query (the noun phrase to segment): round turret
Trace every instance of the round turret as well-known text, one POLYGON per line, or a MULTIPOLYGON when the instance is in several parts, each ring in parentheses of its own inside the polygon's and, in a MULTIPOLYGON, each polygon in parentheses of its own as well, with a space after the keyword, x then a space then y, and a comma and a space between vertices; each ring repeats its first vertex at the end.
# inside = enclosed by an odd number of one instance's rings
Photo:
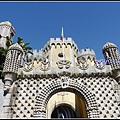
POLYGON ((87 61, 86 62, 90 65, 93 65, 94 61, 96 58, 96 56, 94 50, 93 50, 89 48, 85 48, 87 49, 83 49, 79 51, 77 59, 78 63, 83 62, 87 61))
POLYGON ((112 60, 119 56, 118 48, 115 44, 108 42, 103 46, 103 47, 102 51, 106 60, 111 59, 112 60))
POLYGON ((111 66, 112 72, 113 72, 113 76, 117 79, 118 83, 120 80, 120 56, 118 48, 115 44, 108 42, 103 46, 103 47, 102 51, 105 59, 107 61, 106 64, 111 66))
POLYGON ((91 48, 88 48, 80 50, 78 54, 78 58, 77 59, 83 60, 84 59, 88 59, 88 58, 92 60, 95 60, 96 56, 94 50, 90 49, 91 48))

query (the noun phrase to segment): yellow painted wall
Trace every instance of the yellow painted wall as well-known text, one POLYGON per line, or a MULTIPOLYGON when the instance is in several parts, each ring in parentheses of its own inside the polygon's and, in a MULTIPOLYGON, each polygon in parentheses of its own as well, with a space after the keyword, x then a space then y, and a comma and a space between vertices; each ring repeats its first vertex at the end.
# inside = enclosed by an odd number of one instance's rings
POLYGON ((75 112, 77 118, 87 118, 87 116, 86 107, 84 102, 82 98, 78 95, 74 93, 70 92, 59 92, 55 94, 49 99, 46 110, 47 115, 46 113, 47 117, 46 115, 47 118, 51 118, 51 115, 54 109, 61 104, 66 104, 70 105, 75 112))
POLYGON ((56 106, 59 104, 60 104, 64 103, 73 105, 74 109, 75 107, 75 94, 70 92, 59 92, 55 94, 50 98, 50 99, 47 105, 47 110, 46 108, 47 115, 46 113, 47 116, 45 117, 50 118, 51 116, 51 114, 55 107, 56 106))

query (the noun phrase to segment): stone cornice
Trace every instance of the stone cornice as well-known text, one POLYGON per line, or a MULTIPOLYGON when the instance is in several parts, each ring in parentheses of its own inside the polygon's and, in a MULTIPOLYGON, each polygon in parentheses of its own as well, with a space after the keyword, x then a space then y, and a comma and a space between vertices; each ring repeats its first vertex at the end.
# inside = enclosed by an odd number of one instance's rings
POLYGON ((110 65, 105 65, 103 69, 98 69, 94 66, 89 66, 88 69, 84 70, 80 69, 79 68, 78 66, 74 67, 71 67, 67 69, 66 68, 60 69, 57 67, 49 67, 51 68, 47 70, 49 71, 44 71, 39 68, 41 67, 34 67, 30 70, 32 71, 26 72, 28 71, 24 71, 24 68, 19 68, 18 73, 18 78, 23 78, 36 77, 45 78, 43 77, 47 78, 51 77, 54 78, 65 75, 67 76, 80 77, 88 77, 92 76, 90 77, 99 76, 112 76, 111 68, 110 65))

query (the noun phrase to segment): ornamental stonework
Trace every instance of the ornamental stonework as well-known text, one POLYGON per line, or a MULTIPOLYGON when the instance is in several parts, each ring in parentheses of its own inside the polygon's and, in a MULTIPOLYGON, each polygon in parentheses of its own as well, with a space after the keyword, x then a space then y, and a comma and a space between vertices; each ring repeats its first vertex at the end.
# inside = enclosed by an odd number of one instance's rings
POLYGON ((84 61, 80 61, 78 65, 78 68, 82 70, 84 70, 88 69, 88 65, 86 61, 82 62, 84 61))
POLYGON ((26 72, 29 72, 33 70, 33 65, 34 67, 33 62, 26 62, 24 65, 24 69, 22 69, 26 72))
POLYGON ((71 62, 68 60, 60 60, 57 62, 55 63, 59 66, 57 67, 61 69, 66 68, 66 69, 70 68, 71 62))
POLYGON ((101 60, 96 60, 95 62, 94 60, 94 65, 96 68, 101 70, 104 69, 105 65, 103 61, 101 60))
POLYGON ((62 88, 67 88, 69 85, 69 77, 65 76, 62 76, 60 79, 60 81, 62 88))
POLYGON ((44 71, 48 71, 50 68, 50 62, 45 60, 46 61, 42 61, 40 67, 39 65, 40 70, 44 71))

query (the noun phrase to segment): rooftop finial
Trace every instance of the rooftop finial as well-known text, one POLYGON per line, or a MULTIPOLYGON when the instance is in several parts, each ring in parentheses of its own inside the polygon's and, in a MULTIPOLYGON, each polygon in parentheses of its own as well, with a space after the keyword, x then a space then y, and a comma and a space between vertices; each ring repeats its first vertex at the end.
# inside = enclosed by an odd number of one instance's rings
POLYGON ((62 42, 64 38, 63 28, 62 26, 61 38, 62 42))

